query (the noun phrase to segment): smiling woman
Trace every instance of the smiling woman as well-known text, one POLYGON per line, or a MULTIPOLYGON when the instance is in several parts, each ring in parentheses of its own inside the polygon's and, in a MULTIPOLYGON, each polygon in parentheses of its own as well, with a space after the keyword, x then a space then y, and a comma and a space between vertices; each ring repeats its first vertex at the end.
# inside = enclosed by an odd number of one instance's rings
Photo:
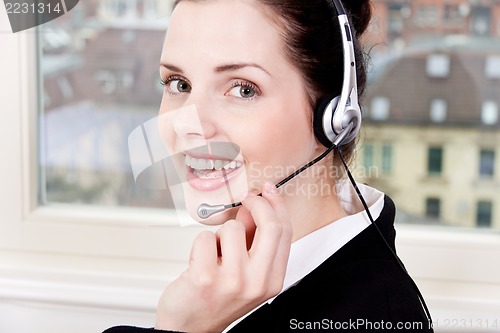
MULTIPOLYGON (((156 330, 192 332, 286 332, 296 329, 291 322, 354 322, 387 323, 379 331, 393 331, 397 323, 417 323, 415 331, 432 332, 428 311, 418 289, 394 254, 394 204, 382 193, 365 185, 357 189, 367 200, 360 203, 354 189, 341 179, 343 172, 333 172, 351 156, 361 121, 358 93, 362 96, 366 81, 365 63, 358 40, 366 29, 371 15, 370 1, 348 1, 345 9, 340 1, 312 0, 306 2, 298 0, 242 0, 176 1, 164 42, 160 65, 160 74, 164 89, 158 124, 162 143, 171 154, 177 174, 183 175, 182 190, 187 210, 193 218, 207 225, 222 225, 216 232, 203 232, 194 240, 188 269, 165 289, 157 309, 156 330), (223 209, 215 215, 199 214, 200 207, 214 207, 226 202, 231 209, 223 209), (212 149, 218 142, 236 146, 238 152, 212 149), (269 175, 269 170, 280 171, 269 175)), ((149 330, 131 327, 115 327, 106 332, 138 332, 149 330)), ((361 325, 356 331, 371 331, 369 327, 361 325)))
MULTIPOLYGON (((251 3, 229 2, 222 5, 207 2, 187 2, 178 5, 172 16, 162 53, 160 73, 166 88, 160 109, 160 116, 179 107, 192 104, 196 106, 200 125, 196 127, 183 125, 195 122, 191 119, 183 119, 182 115, 175 117, 170 124, 171 130, 164 128, 161 133, 177 133, 165 142, 170 151, 184 151, 187 157, 198 158, 189 149, 211 142, 231 142, 240 146, 241 156, 234 162, 244 167, 237 170, 249 169, 252 164, 254 171, 257 161, 260 165, 277 167, 287 165, 299 167, 311 159, 318 151, 311 126, 303 126, 311 123, 311 112, 308 106, 304 84, 299 72, 279 49, 280 35, 274 24, 262 13, 260 8, 251 3), (241 14, 229 20, 222 20, 234 11, 241 14), (275 45, 275 50, 269 49, 268 45, 275 45), (191 52, 199 48, 204 52, 191 52), (194 18, 195 25, 188 18, 194 18), (293 127, 294 135, 289 135, 293 127)), ((206 202, 210 204, 228 202, 228 188, 209 184, 224 184, 225 174, 217 178, 196 176, 189 168, 190 186, 185 187, 188 211, 195 212, 199 204, 206 202), (201 189, 211 190, 208 197, 201 189)), ((251 177, 251 188, 247 188, 247 175, 241 172, 230 172, 228 185, 235 201, 241 201, 243 192, 260 190, 266 180, 275 183, 281 179, 251 177)), ((218 224, 236 216, 235 210, 215 216, 205 223, 218 224)))
MULTIPOLYGON (((167 191, 152 191, 133 181, 126 141, 135 127, 156 116, 165 87, 160 84, 158 67, 173 0, 83 0, 68 14, 24 33, 12 33, 8 13, 0 8, 1 86, 0 177, 0 332, 69 331, 76 333, 98 332, 117 323, 153 327, 160 292, 186 269, 193 239, 204 227, 180 227, 167 191)), ((392 198, 396 205, 397 252, 425 295, 438 330, 457 326, 457 331, 498 331, 500 308, 500 265, 496 265, 500 252, 500 194, 500 125, 498 113, 500 102, 500 33, 497 1, 434 1, 434 21, 424 20, 430 1, 373 0, 374 19, 361 38, 370 55, 369 82, 363 102, 363 122, 351 171, 360 183, 370 184, 392 198)), ((377 237, 354 242, 368 223, 355 224, 361 212, 355 195, 343 181, 299 185, 303 177, 323 175, 329 179, 341 179, 344 169, 331 167, 339 162, 337 151, 278 189, 283 198, 307 193, 310 199, 336 191, 349 220, 340 219, 292 243, 281 294, 268 300, 255 314, 261 321, 250 327, 251 314, 239 323, 256 332, 279 331, 266 323, 286 322, 293 328, 324 321, 308 311, 336 320, 331 313, 342 316, 342 309, 357 317, 356 308, 365 314, 370 299, 387 299, 374 292, 397 284, 376 285, 388 272, 375 263, 373 272, 359 271, 384 246, 377 237), (333 254, 350 260, 325 262, 333 254), (356 294, 351 287, 358 282, 365 282, 356 294), (331 262, 339 269, 328 275, 331 262), (305 289, 312 297, 299 295, 305 289), (357 258, 350 249, 359 249, 357 258)), ((324 1, 243 1, 248 4, 282 6, 286 11, 262 7, 263 13, 281 30, 282 45, 269 45, 269 52, 283 52, 308 84, 307 94, 330 91, 320 82, 330 82, 332 87, 342 85, 340 53, 340 43, 336 9, 327 8, 324 1), (313 35, 296 36, 305 27, 315 30, 313 35)), ((221 177, 216 164, 235 169, 237 160, 243 162, 245 151, 234 141, 231 153, 210 141, 210 149, 178 151, 184 158, 184 173, 189 165, 200 177, 221 177)), ((284 179, 298 170, 296 165, 265 165, 256 160, 244 166, 248 187, 261 189, 251 180, 284 179)), ((203 132, 201 103, 162 112, 162 117, 181 116, 175 126, 195 127, 195 133, 203 132)), ((242 83, 251 82, 261 88, 256 79, 239 75, 217 95, 248 107, 237 114, 249 112, 253 101, 239 100, 242 83)), ((391 204, 372 204, 383 196, 360 185, 374 219, 391 204)), ((344 1, 349 16, 370 17, 358 9, 359 1, 344 1)), ((178 64, 184 72, 180 79, 193 79, 189 64, 178 64)), ((221 65, 258 64, 244 57, 221 65)), ((361 92, 363 70, 359 68, 357 84, 361 92)), ((185 91, 187 86, 172 83, 170 88, 185 91)), ((288 214, 305 205, 287 208, 288 214)), ((240 281, 235 276, 228 286, 240 281)), ((205 52, 199 46, 191 52, 205 52)), ((354 17, 352 28, 360 25, 354 17)), ((261 149, 274 145, 274 139, 261 149)), ((214 0, 199 1, 200 6, 214 0)), ((212 195, 206 192, 203 203, 212 195)), ((232 196, 244 196, 238 190, 232 196)), ((383 308, 379 302, 371 308, 383 308)), ((316 222, 305 218, 304 224, 316 222)))

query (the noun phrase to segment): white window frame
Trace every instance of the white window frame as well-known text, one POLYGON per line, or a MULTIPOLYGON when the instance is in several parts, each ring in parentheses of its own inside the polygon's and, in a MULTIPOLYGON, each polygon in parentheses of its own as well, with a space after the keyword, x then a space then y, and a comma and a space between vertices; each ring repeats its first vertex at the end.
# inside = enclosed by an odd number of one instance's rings
MULTIPOLYGON (((68 205, 39 206, 37 198, 38 174, 37 137, 38 105, 37 90, 35 33, 28 32, 15 34, 0 33, 2 52, 0 89, 2 96, 0 103, 3 119, 0 123, 0 149, 3 161, 0 167, 0 248, 0 298, 11 297, 42 300, 56 302, 51 295, 39 294, 37 288, 27 289, 22 281, 53 283, 52 287, 78 290, 79 285, 87 283, 98 287, 89 292, 88 288, 82 286, 79 296, 69 294, 60 304, 72 299, 74 303, 123 308, 154 310, 156 299, 164 285, 185 269, 192 240, 201 231, 200 227, 177 227, 173 216, 161 211, 150 211, 127 208, 109 209, 68 205), (141 291, 142 298, 132 297, 137 290, 141 291), (96 299, 89 300, 89 294, 96 299), (124 301, 118 305, 117 299, 124 301)), ((421 226, 397 225, 399 254, 424 294, 434 315, 441 318, 449 312, 472 316, 471 309, 480 313, 500 313, 500 264, 500 234, 481 230, 421 226)), ((6 30, 9 21, 0 15, 0 29, 6 30)), ((498 210, 493 219, 500 219, 498 210)))

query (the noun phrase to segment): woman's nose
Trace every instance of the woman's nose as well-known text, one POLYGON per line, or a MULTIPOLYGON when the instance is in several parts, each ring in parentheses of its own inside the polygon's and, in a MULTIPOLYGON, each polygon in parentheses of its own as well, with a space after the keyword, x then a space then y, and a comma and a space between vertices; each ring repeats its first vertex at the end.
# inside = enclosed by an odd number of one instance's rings
POLYGON ((213 121, 206 110, 202 111, 200 107, 195 104, 192 104, 175 111, 176 113, 173 119, 173 128, 177 136, 184 138, 200 139, 201 138, 208 139, 215 135, 215 127, 213 121))

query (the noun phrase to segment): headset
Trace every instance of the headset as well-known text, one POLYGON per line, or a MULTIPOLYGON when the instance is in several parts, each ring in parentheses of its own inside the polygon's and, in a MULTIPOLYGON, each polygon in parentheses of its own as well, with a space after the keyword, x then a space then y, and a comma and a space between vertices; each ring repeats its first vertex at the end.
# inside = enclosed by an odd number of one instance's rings
MULTIPOLYGON (((346 170, 348 177, 358 196, 371 223, 375 227, 383 242, 391 253, 399 267, 405 272, 419 299, 428 321, 432 325, 430 312, 420 291, 401 261, 391 247, 374 221, 367 204, 349 170, 342 153, 342 146, 354 140, 358 134, 360 129, 362 116, 361 108, 359 104, 357 86, 356 65, 352 30, 346 13, 340 0, 326 0, 331 8, 336 10, 342 39, 343 55, 343 80, 341 94, 332 98, 322 98, 316 105, 313 116, 313 127, 316 138, 327 148, 325 152, 290 175, 274 185, 278 188, 299 174, 325 157, 332 151, 336 149, 346 170)), ((205 219, 216 213, 229 209, 240 206, 241 202, 218 205, 201 204, 197 211, 199 217, 205 219)))
POLYGON ((362 115, 358 99, 356 67, 355 55, 353 42, 352 31, 342 3, 338 0, 327 0, 331 7, 336 9, 342 39, 343 57, 343 80, 341 94, 332 99, 328 98, 324 98, 319 101, 314 111, 313 125, 315 134, 317 138, 325 147, 329 148, 333 145, 340 146, 348 143, 355 139, 360 130, 362 115), (348 131, 339 143, 338 137, 343 131, 348 131))

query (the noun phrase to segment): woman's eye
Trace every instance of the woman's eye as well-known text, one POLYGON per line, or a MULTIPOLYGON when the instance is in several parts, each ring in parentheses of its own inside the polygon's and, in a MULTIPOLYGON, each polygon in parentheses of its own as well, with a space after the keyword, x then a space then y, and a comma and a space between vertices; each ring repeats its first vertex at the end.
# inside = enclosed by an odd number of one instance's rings
POLYGON ((258 94, 258 92, 256 88, 249 85, 240 84, 236 86, 235 86, 230 90, 228 94, 232 96, 233 96, 246 99, 250 99, 254 97, 258 94))
POLYGON ((168 92, 175 95, 175 94, 188 93, 191 91, 191 87, 189 83, 187 81, 180 79, 170 79, 165 82, 165 85, 168 92))

